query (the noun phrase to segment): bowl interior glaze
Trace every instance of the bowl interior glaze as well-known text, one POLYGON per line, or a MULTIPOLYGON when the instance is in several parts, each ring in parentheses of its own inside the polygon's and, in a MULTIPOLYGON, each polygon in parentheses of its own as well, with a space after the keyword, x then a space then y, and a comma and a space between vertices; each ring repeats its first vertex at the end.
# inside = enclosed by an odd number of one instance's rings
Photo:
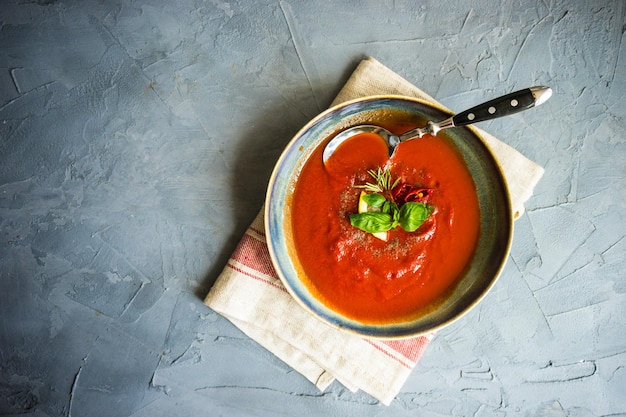
POLYGON ((457 284, 438 304, 411 321, 383 324, 364 324, 347 318, 329 308, 313 296, 300 278, 303 272, 293 248, 289 202, 300 170, 314 149, 327 141, 340 131, 358 124, 384 124, 385 118, 400 114, 424 123, 428 120, 443 120, 451 115, 443 109, 417 99, 395 96, 376 96, 351 101, 332 108, 319 115, 300 130, 290 142, 277 162, 269 182, 265 207, 265 222, 267 241, 272 261, 282 282, 293 297, 316 317, 330 325, 361 336, 375 338, 397 338, 410 337, 432 332, 455 321, 478 303, 494 284, 508 258, 513 232, 513 218, 507 185, 499 165, 476 131, 470 127, 460 127, 449 129, 444 132, 461 154, 475 182, 480 208, 480 231, 474 255, 457 284))

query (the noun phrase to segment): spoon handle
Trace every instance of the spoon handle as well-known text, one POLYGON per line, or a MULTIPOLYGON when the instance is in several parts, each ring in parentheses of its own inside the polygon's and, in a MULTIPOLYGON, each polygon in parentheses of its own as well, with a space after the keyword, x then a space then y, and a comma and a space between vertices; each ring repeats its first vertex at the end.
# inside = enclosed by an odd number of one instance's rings
POLYGON ((552 92, 551 88, 540 86, 536 86, 514 92, 491 100, 455 115, 452 119, 454 126, 461 126, 497 118, 513 114, 539 105, 546 101, 551 96, 552 92))

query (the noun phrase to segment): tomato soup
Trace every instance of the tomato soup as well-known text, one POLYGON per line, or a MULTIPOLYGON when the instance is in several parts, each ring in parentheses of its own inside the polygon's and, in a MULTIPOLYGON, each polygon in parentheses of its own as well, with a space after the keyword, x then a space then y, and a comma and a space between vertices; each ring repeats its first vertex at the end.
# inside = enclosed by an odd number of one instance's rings
POLYGON ((388 158, 387 148, 381 138, 371 134, 362 134, 343 143, 325 165, 321 159, 325 142, 313 152, 299 174, 291 200, 291 224, 294 247, 306 278, 306 284, 313 295, 330 308, 352 319, 363 323, 382 324, 415 319, 438 303, 454 286, 473 255, 479 231, 480 215, 475 184, 461 156, 445 134, 407 141, 398 146, 392 159, 388 158), (393 179, 428 190, 428 203, 434 210, 415 232, 408 232, 399 227, 388 231, 386 242, 350 224, 350 215, 357 212, 361 190, 358 186, 373 181, 368 171, 382 168, 388 169, 393 179))

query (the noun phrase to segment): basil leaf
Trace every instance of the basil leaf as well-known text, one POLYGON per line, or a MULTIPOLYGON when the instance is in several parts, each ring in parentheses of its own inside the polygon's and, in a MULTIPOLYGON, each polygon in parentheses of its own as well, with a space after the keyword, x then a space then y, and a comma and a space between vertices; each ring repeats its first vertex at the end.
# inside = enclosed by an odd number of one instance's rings
POLYGON ((383 203, 382 208, 382 212, 388 214, 390 214, 392 210, 391 204, 389 200, 385 200, 383 203))
POLYGON ((388 231, 393 227, 394 223, 391 215, 379 212, 365 212, 363 213, 353 214, 349 216, 351 225, 369 233, 376 233, 388 231))
POLYGON ((425 221, 433 211, 434 207, 425 204, 420 202, 407 202, 400 208, 398 222, 405 231, 409 232, 413 232, 419 228, 425 221))
POLYGON ((400 222, 400 212, 397 207, 395 205, 392 214, 393 220, 396 225, 397 226, 400 222))
POLYGON ((371 193, 363 196, 363 200, 371 207, 381 207, 387 199, 382 195, 377 193, 371 193))

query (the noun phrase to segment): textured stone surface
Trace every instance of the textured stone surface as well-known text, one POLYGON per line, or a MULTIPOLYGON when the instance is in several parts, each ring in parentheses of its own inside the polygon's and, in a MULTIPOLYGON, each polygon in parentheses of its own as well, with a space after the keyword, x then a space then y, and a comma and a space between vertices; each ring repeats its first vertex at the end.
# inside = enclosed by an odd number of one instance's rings
POLYGON ((180 0, 176 1, 8 1, 0 6, 0 414, 44 416, 178 416, 201 415, 258 416, 274 415, 411 416, 594 416, 626 414, 626 210, 625 187, 626 4, 621 0, 571 1, 357 1, 353 2, 180 0), (270 171, 283 146, 300 127, 328 105, 359 60, 371 55, 455 110, 527 85, 542 84, 552 86, 555 96, 541 108, 481 125, 547 169, 517 226, 512 252, 502 277, 483 303, 462 319, 439 333, 390 408, 335 384, 323 393, 201 303, 238 239, 260 207, 270 171))

